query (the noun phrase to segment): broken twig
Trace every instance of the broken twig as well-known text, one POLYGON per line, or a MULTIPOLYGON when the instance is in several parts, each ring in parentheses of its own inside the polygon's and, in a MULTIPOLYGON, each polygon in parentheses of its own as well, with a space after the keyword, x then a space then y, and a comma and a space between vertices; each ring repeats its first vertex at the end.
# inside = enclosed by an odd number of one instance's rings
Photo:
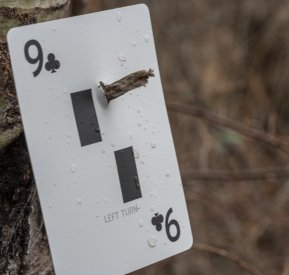
POLYGON ((101 80, 100 85, 100 86, 103 90, 103 91, 108 103, 112 100, 134 89, 139 87, 146 86, 148 82, 149 77, 154 77, 154 73, 152 69, 147 70, 149 71, 144 70, 138 71, 128 75, 119 80, 116 81, 111 84, 104 84, 101 80))

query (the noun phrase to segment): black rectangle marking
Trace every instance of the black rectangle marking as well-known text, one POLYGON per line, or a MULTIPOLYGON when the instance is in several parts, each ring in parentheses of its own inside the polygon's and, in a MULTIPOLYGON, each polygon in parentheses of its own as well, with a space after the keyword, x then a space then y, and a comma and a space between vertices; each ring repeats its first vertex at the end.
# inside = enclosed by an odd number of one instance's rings
POLYGON ((80 92, 71 93, 71 97, 73 106, 74 113, 80 139, 81 146, 84 146, 99 142, 103 141, 102 140, 101 134, 97 117, 93 101, 91 88, 87 90, 79 91, 80 92))
POLYGON ((129 147, 114 152, 116 160, 119 177, 122 193, 123 198, 123 202, 126 203, 131 201, 142 197, 140 185, 137 170, 134 156, 133 147, 129 147))

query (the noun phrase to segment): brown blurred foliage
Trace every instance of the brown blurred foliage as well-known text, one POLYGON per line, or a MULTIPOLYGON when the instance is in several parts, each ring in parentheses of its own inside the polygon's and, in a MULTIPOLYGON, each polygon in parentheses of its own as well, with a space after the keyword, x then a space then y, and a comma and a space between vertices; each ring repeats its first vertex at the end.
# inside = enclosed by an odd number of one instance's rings
MULTIPOLYGON (((250 274, 244 263, 248 264, 252 274, 289 274, 289 197, 288 164, 289 74, 289 1, 285 0, 156 0, 144 2, 150 7, 165 95, 180 166, 183 175, 185 191, 196 245, 189 251, 172 258, 139 271, 134 274, 223 274, 250 274), (178 108, 171 106, 175 102, 180 103, 178 108), (189 111, 184 114, 184 104, 189 111)), ((74 4, 74 15, 139 3, 132 0, 115 1, 109 0, 76 0, 74 4)))

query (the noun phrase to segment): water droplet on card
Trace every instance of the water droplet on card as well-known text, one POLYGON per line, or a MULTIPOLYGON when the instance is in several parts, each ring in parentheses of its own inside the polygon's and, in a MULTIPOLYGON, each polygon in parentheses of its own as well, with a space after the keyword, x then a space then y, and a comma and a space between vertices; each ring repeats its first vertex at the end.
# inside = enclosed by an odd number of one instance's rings
POLYGON ((134 155, 135 159, 138 159, 140 156, 137 150, 134 149, 134 155))
POLYGON ((122 18, 121 13, 119 11, 117 14, 117 21, 120 22, 121 22, 122 18))
POLYGON ((82 205, 82 200, 79 198, 77 198, 76 201, 78 205, 82 205))
POLYGON ((144 38, 144 40, 147 44, 149 41, 149 35, 145 35, 144 38))
POLYGON ((167 171, 165 174, 166 177, 170 177, 170 173, 167 171))
POLYGON ((123 53, 119 53, 119 56, 118 57, 121 62, 126 62, 127 58, 123 53))
POLYGON ((148 245, 151 247, 155 247, 157 244, 157 239, 154 237, 152 237, 148 239, 148 245))
POLYGON ((144 222, 141 218, 139 221, 139 227, 143 227, 144 226, 144 222))
POLYGON ((134 47, 138 46, 136 45, 138 44, 134 41, 130 44, 134 47))
POLYGON ((155 149, 157 145, 155 144, 157 143, 153 142, 151 144, 151 148, 155 149))
POLYGON ((137 190, 140 190, 140 186, 138 176, 136 175, 135 174, 134 179, 135 185, 137 190))
POLYGON ((72 164, 70 169, 72 173, 75 173, 76 171, 76 165, 72 164))

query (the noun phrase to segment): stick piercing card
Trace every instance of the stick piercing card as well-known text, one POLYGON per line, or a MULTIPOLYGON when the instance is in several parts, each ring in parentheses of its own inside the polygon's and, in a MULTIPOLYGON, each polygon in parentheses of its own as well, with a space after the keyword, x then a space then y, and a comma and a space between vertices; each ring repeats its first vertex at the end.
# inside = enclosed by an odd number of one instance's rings
POLYGON ((192 234, 181 180, 163 95, 149 12, 145 5, 138 5, 118 9, 16 28, 9 31, 8 40, 17 92, 25 133, 55 269, 57 275, 107 275, 128 273, 176 254, 190 248, 192 244, 192 234), (147 86, 135 89, 107 104, 99 87, 100 81, 109 84, 129 74, 144 69, 153 69, 155 76, 149 79, 147 86))

